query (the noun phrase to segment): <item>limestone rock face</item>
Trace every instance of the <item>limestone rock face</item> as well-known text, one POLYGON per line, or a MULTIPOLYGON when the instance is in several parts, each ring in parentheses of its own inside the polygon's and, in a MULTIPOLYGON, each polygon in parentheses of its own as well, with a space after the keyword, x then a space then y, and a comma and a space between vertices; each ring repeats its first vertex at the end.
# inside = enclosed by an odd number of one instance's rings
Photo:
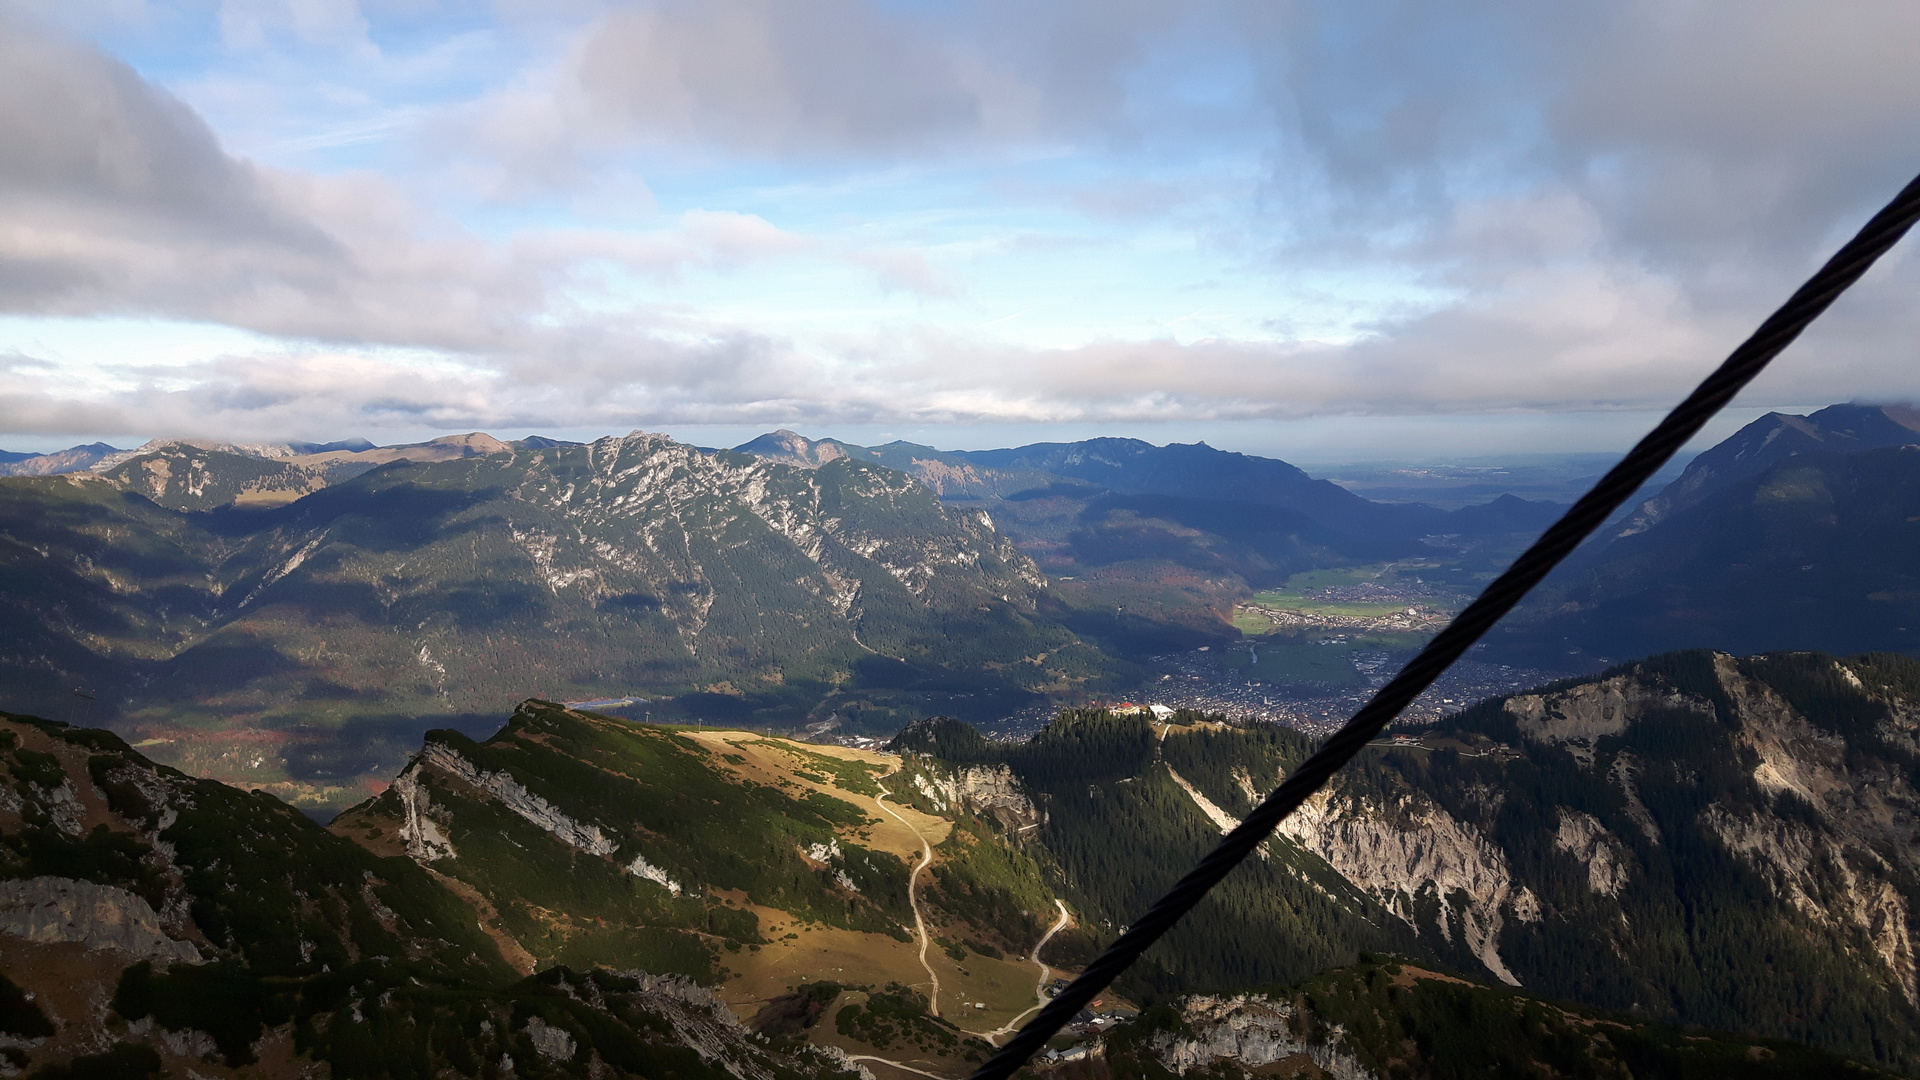
POLYGON ((912 783, 942 812, 956 810, 996 821, 1009 833, 1017 833, 1045 821, 1045 815, 1034 803, 1008 765, 968 765, 955 770, 950 776, 932 776, 916 772, 912 783))
POLYGON ((1323 791, 1283 822, 1279 832, 1320 856, 1351 883, 1378 900, 1418 932, 1424 929, 1418 912, 1429 902, 1439 903, 1438 931, 1448 942, 1458 932, 1469 951, 1495 976, 1511 986, 1521 984, 1499 953, 1500 936, 1509 919, 1524 923, 1540 921, 1539 901, 1527 887, 1515 880, 1505 853, 1468 822, 1458 820, 1426 796, 1412 791, 1401 791, 1388 802, 1375 794, 1349 795, 1343 789, 1323 791))
POLYGON ((1655 707, 1711 712, 1710 707, 1693 698, 1629 674, 1588 683, 1548 695, 1516 695, 1505 700, 1505 710, 1513 716, 1522 738, 1539 744, 1563 746, 1585 766, 1593 765, 1596 740, 1623 733, 1632 719, 1655 707))
POLYGON ((1337 1080, 1373 1080, 1374 1074, 1337 1046, 1300 1037, 1295 1031, 1295 1006, 1258 995, 1240 995, 1229 997, 1194 996, 1182 1002, 1182 1020, 1193 1033, 1190 1037, 1165 1030, 1155 1034, 1149 1049, 1164 1066, 1185 1077, 1189 1070, 1205 1070, 1216 1062, 1229 1061, 1249 1072, 1270 1065, 1307 1061, 1337 1080))
POLYGON ((568 845, 594 855, 611 855, 621 846, 598 825, 578 822, 538 795, 531 792, 505 772, 489 772, 481 769, 445 744, 428 741, 422 751, 417 762, 440 770, 490 795, 504 806, 568 845))
POLYGON ((421 764, 416 762, 403 771, 394 781, 391 789, 399 798, 403 807, 404 821, 399 833, 409 857, 423 864, 457 856, 454 847, 441 828, 441 822, 436 820, 430 794, 419 779, 421 764))
POLYGON ((1910 904, 1893 882, 1893 867, 1873 850, 1803 824, 1734 811, 1716 803, 1701 815, 1702 824, 1742 861, 1758 872, 1776 895, 1812 922, 1857 938, 1885 968, 1910 1003, 1920 1004, 1920 987, 1916 987, 1916 968, 1910 904))
POLYGON ((1588 866, 1588 886, 1594 893, 1610 897, 1617 896, 1628 881, 1632 856, 1619 841, 1592 815, 1562 807, 1560 811, 1560 827, 1554 837, 1555 847, 1588 866))
POLYGON ((142 959, 199 964, 203 958, 192 943, 169 938, 162 929, 161 918, 145 899, 123 888, 59 877, 45 876, 22 880, 0 881, 0 932, 40 944, 75 942, 92 949, 113 949, 142 959))

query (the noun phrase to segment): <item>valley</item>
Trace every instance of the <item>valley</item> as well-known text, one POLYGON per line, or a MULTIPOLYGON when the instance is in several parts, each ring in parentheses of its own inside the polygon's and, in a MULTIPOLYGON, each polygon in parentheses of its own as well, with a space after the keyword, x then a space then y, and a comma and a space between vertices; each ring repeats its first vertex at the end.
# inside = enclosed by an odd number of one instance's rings
POLYGON ((1920 1080, 1920 369, 1919 296, 1920 4, 923 3, 891 1, 0 0, 0 1080, 1920 1080))
MULTIPOLYGON (((417 446, 267 454, 259 448, 173 443, 99 461, 99 471, 0 480, 8 693, 79 727, 12 715, 1 820, 0 971, 34 1008, 0 1006, 0 1034, 29 1063, 154 1053, 163 1067, 278 1075, 318 1061, 343 1078, 430 1069, 493 1080, 673 1060, 686 1075, 959 1080, 1449 619, 1551 507, 1506 499, 1448 510, 1370 503, 1273 461, 1112 440, 980 455, 806 441, 789 433, 733 453, 642 434, 585 445, 466 436, 417 446), (1195 478, 1232 475, 1236 498, 1195 478)), ((1443 1057, 1558 1054, 1568 1076, 1712 1061, 1705 1075, 1788 1075, 1793 1068, 1920 1070, 1915 934, 1920 667, 1901 653, 1684 650, 1608 667, 1637 597, 1719 587, 1690 626, 1820 635, 1821 621, 1767 616, 1793 589, 1748 590, 1738 574, 1827 545, 1884 612, 1897 611, 1906 450, 1870 446, 1776 457, 1740 472, 1711 453, 1549 583, 1517 632, 1476 649, 1057 1041, 1040 1069, 1070 1080, 1244 1068, 1381 1077, 1434 1061, 1433 1009, 1474 1009, 1482 1044, 1443 1057), (1726 583, 1686 569, 1748 544, 1726 583)), ((1855 619, 1846 642, 1879 640, 1879 625, 1855 619)))
MULTIPOLYGON (((787 434, 747 443, 739 452, 698 450, 659 435, 635 434, 585 445, 535 437, 509 444, 478 433, 413 445, 264 446, 171 440, 50 475, 0 478, 0 704, 82 725, 110 727, 180 769, 267 789, 319 813, 346 807, 378 789, 435 726, 483 736, 503 705, 532 691, 549 700, 625 702, 606 706, 642 718, 797 732, 803 729, 870 744, 932 714, 990 725, 1020 715, 1042 722, 1059 706, 1155 692, 1172 651, 1225 647, 1242 637, 1233 614, 1287 610, 1288 624, 1264 641, 1270 658, 1289 653, 1286 632, 1350 630, 1325 604, 1301 624, 1295 611, 1269 606, 1317 567, 1352 567, 1357 556, 1399 559, 1345 572, 1372 582, 1474 572, 1537 505, 1497 506, 1494 518, 1369 503, 1284 464, 1203 447, 1154 447, 1127 439, 1025 449, 1015 456, 943 454, 917 447, 860 448, 787 434), (1419 556, 1423 529, 1476 530, 1488 551, 1419 556), (1240 474, 1252 499, 1227 500, 1221 474, 1240 474)), ((1300 664, 1260 680, 1320 692, 1325 676, 1308 647, 1290 649, 1300 664)), ((1439 616, 1382 630, 1389 650, 1414 646, 1439 616)), ((1229 708, 1232 692, 1188 697, 1192 704, 1229 708)))

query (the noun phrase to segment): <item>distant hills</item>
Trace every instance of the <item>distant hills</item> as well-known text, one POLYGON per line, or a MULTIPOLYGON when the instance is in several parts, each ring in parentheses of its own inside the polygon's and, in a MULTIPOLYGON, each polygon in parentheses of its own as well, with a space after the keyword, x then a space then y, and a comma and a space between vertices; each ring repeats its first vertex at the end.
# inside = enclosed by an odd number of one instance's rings
MULTIPOLYGON (((427 726, 482 726, 493 708, 531 692, 556 700, 628 699, 634 715, 884 735, 917 718, 945 713, 978 720, 1131 691, 1150 657, 1239 641, 1235 609, 1305 570, 1393 563, 1436 595, 1472 592, 1560 510, 1510 496, 1453 510, 1369 501, 1285 463, 1206 447, 1110 439, 958 453, 898 442, 872 448, 780 430, 726 452, 641 434, 582 445, 537 437, 509 444, 478 432, 403 446, 163 442, 103 456, 84 471, 0 480, 0 670, 11 705, 160 740, 153 752, 179 765, 342 805, 358 778, 387 772, 427 726), (235 732, 262 740, 257 754, 236 749, 235 732)), ((1920 498, 1910 409, 1841 405, 1804 417, 1767 416, 1729 439, 1573 559, 1490 644, 1483 658, 1547 671, 1594 670, 1608 659, 1701 645, 1738 651, 1920 649, 1920 581, 1913 580, 1920 498)))
POLYGON ((1803 416, 1769 413, 1696 458, 1679 478, 1635 510, 1612 534, 1577 554, 1492 640, 1501 655, 1525 662, 1599 661, 1685 647, 1710 647, 1742 652, 1781 649, 1920 651, 1920 413, 1903 406, 1840 405, 1803 416))
POLYGON ((559 700, 627 699, 638 715, 887 734, 917 717, 945 713, 990 720, 1053 699, 1117 692, 1137 681, 1137 657, 1238 637, 1228 618, 1236 601, 1301 569, 1433 552, 1432 527, 1483 537, 1519 537, 1552 507, 1510 499, 1454 512, 1368 502, 1282 463, 1195 446, 1156 447, 1125 439, 959 455, 899 444, 869 449, 776 431, 736 451, 704 450, 641 433, 584 445, 537 437, 509 444, 477 432, 398 447, 164 441, 103 456, 84 471, 0 481, 0 668, 10 705, 157 740, 155 753, 180 766, 342 805, 357 778, 389 771, 426 726, 469 724, 530 691, 559 700), (241 731, 262 749, 236 750, 241 731))
POLYGON ((51 453, 39 454, 0 451, 0 476, 40 476, 82 471, 111 456, 124 452, 104 443, 93 443, 51 453))
POLYGON ((1106 438, 985 451, 946 451, 903 441, 869 448, 834 440, 814 441, 785 429, 743 444, 736 450, 807 468, 846 457, 874 461, 910 474, 953 506, 978 506, 1050 575, 1066 624, 1124 654, 1142 656, 1236 639, 1229 622, 1234 605, 1253 591, 1278 586, 1300 570, 1446 556, 1463 583, 1498 565, 1559 515, 1561 505, 1509 496, 1448 512, 1417 504, 1372 502, 1282 461, 1223 451, 1202 444, 1157 446, 1138 440, 1106 438))
POLYGON ((924 488, 892 470, 852 459, 812 471, 688 447, 661 436, 637 435, 585 445, 505 445, 477 436, 426 444, 422 455, 367 462, 383 450, 266 458, 177 443, 91 473, 0 482, 0 602, 9 610, 0 641, 10 703, 173 741, 168 757, 196 770, 231 769, 228 742, 197 758, 198 738, 250 729, 266 742, 254 780, 338 787, 366 772, 388 771, 423 728, 481 715, 535 686, 551 697, 581 700, 639 695, 659 714, 793 727, 832 712, 889 731, 927 708, 1077 687, 1115 672, 1113 661, 1040 611, 1045 581, 1028 558, 972 511, 948 511, 924 488))

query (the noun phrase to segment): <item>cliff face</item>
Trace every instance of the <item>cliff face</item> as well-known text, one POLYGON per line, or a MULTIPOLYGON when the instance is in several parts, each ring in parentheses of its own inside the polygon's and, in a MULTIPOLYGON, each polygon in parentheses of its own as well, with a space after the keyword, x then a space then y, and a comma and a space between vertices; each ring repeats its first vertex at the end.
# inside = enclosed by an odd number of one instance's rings
MULTIPOLYGON (((1246 989, 1298 978, 1366 952, 1392 952, 1540 994, 1662 1020, 1805 1039, 1902 1068, 1920 1068, 1920 1010, 1914 945, 1920 886, 1920 754, 1914 750, 1920 663, 1901 656, 1770 655, 1742 659, 1706 652, 1662 655, 1594 678, 1482 703, 1427 730, 1417 742, 1375 745, 1298 812, 1129 978, 1150 993, 1200 986, 1246 989)), ((1313 749, 1306 737, 1262 725, 1238 730, 1190 717, 1169 725, 1092 713, 1064 715, 1027 745, 1004 747, 952 723, 904 732, 902 746, 974 766, 1003 760, 1049 815, 1037 834, 1097 925, 1117 928, 1165 890, 1313 749)))
POLYGON ((52 876, 44 876, 23 880, 0 881, 0 934, 42 944, 73 942, 92 950, 108 949, 133 957, 166 962, 200 963, 202 956, 192 942, 168 935, 159 915, 146 899, 122 887, 52 876))
POLYGON ((911 781, 939 813, 955 812, 993 819, 1009 835, 1018 835, 1043 823, 1046 816, 1037 807, 1010 767, 1003 765, 967 765, 948 772, 914 771, 911 781))
MULTIPOLYGON (((1773 1031, 1818 1040, 1910 1068, 1919 1061, 1914 909, 1920 898, 1920 806, 1910 734, 1919 665, 1899 657, 1833 658, 1800 653, 1747 659, 1700 653, 1662 657, 1575 685, 1484 703, 1430 731, 1417 747, 1371 749, 1367 767, 1343 778, 1285 823, 1282 833, 1414 927, 1453 962, 1536 992, 1687 1022, 1773 1031)), ((1229 805, 1246 796, 1217 781, 1206 795, 1229 805)))
POLYGON ((1488 841, 1474 825, 1455 819, 1422 793, 1404 790, 1384 797, 1344 786, 1317 797, 1283 822, 1282 834, 1298 842, 1413 928, 1437 933, 1447 944, 1456 941, 1492 975, 1510 986, 1520 983, 1500 954, 1501 934, 1510 922, 1535 923, 1541 919, 1539 902, 1533 892, 1515 879, 1504 852, 1488 841))
POLYGON ((1249 1072, 1272 1066, 1299 1068, 1307 1061, 1335 1080, 1375 1080, 1376 1074, 1362 1066, 1336 1043, 1307 1036, 1302 1009, 1289 1002, 1271 1000, 1264 995, 1240 995, 1228 997, 1193 996, 1181 1002, 1179 1019, 1185 1030, 1156 1030, 1146 1044, 1151 1056, 1182 1077, 1192 1070, 1210 1070, 1217 1066, 1249 1072))

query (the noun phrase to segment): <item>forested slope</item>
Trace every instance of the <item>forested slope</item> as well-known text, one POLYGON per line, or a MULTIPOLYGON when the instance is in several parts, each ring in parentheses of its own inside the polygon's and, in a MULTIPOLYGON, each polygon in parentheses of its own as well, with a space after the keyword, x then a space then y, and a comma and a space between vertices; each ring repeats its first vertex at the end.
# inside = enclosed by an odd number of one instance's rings
POLYGON ((852 1075, 837 1058, 771 1052, 752 1040, 722 1005, 699 988, 635 972, 549 970, 531 979, 516 975, 460 898, 410 859, 377 855, 322 829, 283 802, 155 766, 108 733, 0 713, 0 1056, 9 1075, 137 1078, 152 1075, 304 1076, 318 1064, 339 1080, 431 1075, 518 1076, 618 1075, 718 1080, 795 1080, 852 1075))
MULTIPOLYGON (((1920 1065, 1913 938, 1920 851, 1916 836, 1920 664, 1904 657, 1791 654, 1743 659, 1693 652, 1657 658, 1606 675, 1483 703, 1406 743, 1369 750, 1162 944, 1124 984, 1140 995, 1296 981, 1371 949, 1387 949, 1544 994, 1654 1019, 1796 1038, 1908 1070, 1920 1065)), ((953 723, 920 725, 902 734, 900 749, 956 760, 1005 761, 1051 813, 1042 836, 1066 884, 1097 918, 1117 923, 1140 911, 1307 752, 1304 739, 1268 728, 1241 730, 1192 721, 1157 730, 1143 716, 1066 716, 1028 746, 984 744, 953 723)))

